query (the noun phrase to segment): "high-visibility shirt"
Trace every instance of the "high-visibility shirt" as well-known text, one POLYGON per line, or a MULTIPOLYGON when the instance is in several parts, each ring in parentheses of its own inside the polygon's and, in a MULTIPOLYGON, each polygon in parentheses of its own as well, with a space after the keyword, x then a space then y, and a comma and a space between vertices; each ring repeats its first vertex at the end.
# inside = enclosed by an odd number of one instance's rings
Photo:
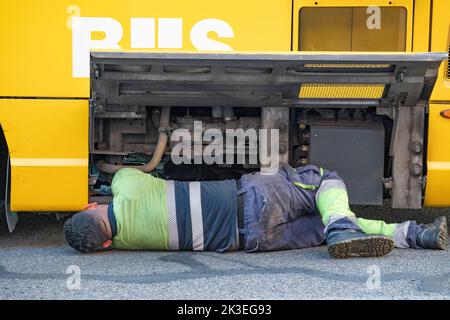
POLYGON ((193 182, 166 181, 132 168, 126 168, 118 171, 115 175, 112 183, 113 201, 109 207, 109 216, 113 231, 113 240, 112 247, 117 249, 182 250, 209 251, 222 251, 234 249, 238 246, 236 180, 193 182))

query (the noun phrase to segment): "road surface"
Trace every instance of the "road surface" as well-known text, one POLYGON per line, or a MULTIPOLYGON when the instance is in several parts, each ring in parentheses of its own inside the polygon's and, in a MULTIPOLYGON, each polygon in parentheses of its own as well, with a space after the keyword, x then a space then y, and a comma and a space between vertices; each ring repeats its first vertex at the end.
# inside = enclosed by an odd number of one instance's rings
MULTIPOLYGON (((356 299, 450 299, 450 250, 444 251, 397 249, 384 258, 338 260, 330 258, 325 246, 307 249, 280 252, 249 254, 241 252, 221 254, 216 253, 136 252, 124 252, 114 251, 85 255, 77 253, 65 244, 62 232, 62 223, 51 216, 22 215, 15 234, 0 233, 0 299, 356 299)), ((448 210, 437 211, 389 212, 389 220, 399 220, 416 217, 420 221, 426 221, 439 214, 449 214, 448 210)), ((369 207, 357 209, 366 217, 376 217, 390 209, 381 207, 373 210, 369 207)))

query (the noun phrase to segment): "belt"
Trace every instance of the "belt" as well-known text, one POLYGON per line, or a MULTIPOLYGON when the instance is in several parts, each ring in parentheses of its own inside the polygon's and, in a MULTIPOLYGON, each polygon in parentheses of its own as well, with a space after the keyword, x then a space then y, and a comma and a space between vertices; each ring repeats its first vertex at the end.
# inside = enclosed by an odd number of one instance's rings
POLYGON ((244 219, 244 192, 243 192, 239 194, 239 192, 242 188, 241 181, 239 178, 237 181, 236 179, 237 193, 238 191, 237 200, 237 214, 238 226, 239 246, 239 250, 243 250, 245 249, 244 228, 245 230, 244 219))

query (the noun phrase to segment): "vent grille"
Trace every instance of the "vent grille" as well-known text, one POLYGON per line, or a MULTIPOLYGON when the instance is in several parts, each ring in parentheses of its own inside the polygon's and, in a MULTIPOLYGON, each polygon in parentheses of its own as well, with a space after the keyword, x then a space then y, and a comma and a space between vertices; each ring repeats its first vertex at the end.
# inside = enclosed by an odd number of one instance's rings
POLYGON ((380 73, 392 73, 395 69, 395 65, 387 64, 332 64, 318 64, 309 64, 289 66, 287 69, 288 74, 289 73, 314 72, 321 73, 380 73))
POLYGON ((307 68, 332 68, 359 69, 372 69, 379 68, 383 69, 391 67, 391 65, 389 64, 305 64, 304 67, 307 68))
POLYGON ((302 84, 300 88, 299 98, 304 99, 379 99, 383 97, 385 86, 384 84, 322 84, 319 83, 315 84, 302 84))
POLYGON ((151 65, 123 65, 105 64, 104 67, 104 71, 107 72, 115 72, 134 73, 147 72, 151 72, 151 65))
POLYGON ((210 66, 206 66, 176 65, 164 65, 162 70, 166 73, 188 74, 202 74, 209 73, 211 72, 211 68, 210 66))

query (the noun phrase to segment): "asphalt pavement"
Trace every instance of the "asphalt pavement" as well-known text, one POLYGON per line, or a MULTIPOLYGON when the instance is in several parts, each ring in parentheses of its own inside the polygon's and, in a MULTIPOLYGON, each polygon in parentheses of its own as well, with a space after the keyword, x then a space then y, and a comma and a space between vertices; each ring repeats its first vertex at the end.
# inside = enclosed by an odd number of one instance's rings
MULTIPOLYGON (((257 300, 268 299, 450 299, 450 250, 445 251, 397 249, 387 256, 381 258, 337 260, 330 257, 325 246, 299 250, 252 254, 237 252, 221 254, 215 253, 120 251, 111 251, 85 255, 77 253, 65 244, 62 232, 62 222, 56 220, 53 215, 22 214, 15 233, 10 235, 5 232, 0 233, 0 299, 253 299, 257 300)), ((357 212, 363 217, 376 218, 383 216, 388 220, 397 221, 414 218, 422 222, 430 221, 434 216, 444 214, 449 216, 450 210, 393 211, 386 207, 356 207, 357 212)))

